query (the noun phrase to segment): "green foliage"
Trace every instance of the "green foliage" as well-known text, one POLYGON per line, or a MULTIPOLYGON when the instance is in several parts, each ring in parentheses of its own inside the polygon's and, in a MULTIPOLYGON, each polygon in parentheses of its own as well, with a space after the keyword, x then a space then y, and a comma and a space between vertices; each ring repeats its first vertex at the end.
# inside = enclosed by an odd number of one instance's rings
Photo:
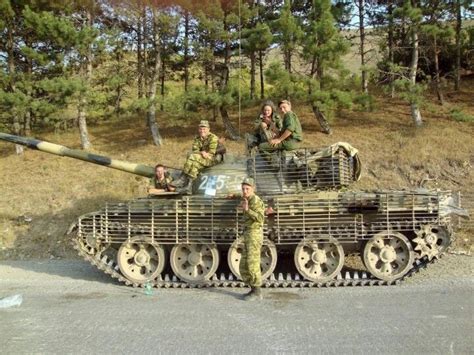
POLYGON ((411 104, 423 105, 424 96, 423 94, 427 87, 426 83, 418 83, 415 85, 407 78, 401 78, 394 81, 393 83, 395 90, 399 97, 411 104))
POLYGON ((354 98, 354 103, 357 107, 359 110, 373 112, 376 108, 376 102, 373 95, 368 94, 364 93, 358 93, 354 98))
POLYGON ((272 62, 269 66, 265 73, 267 79, 269 83, 273 85, 270 89, 269 94, 270 97, 289 97, 293 99, 304 99, 307 95, 306 87, 305 82, 302 77, 295 74, 291 74, 284 68, 280 62, 272 62))
POLYGON ((292 15, 291 4, 291 0, 285 0, 282 8, 280 13, 280 17, 276 20, 274 24, 275 34, 275 42, 279 43, 282 47, 283 51, 293 52, 296 49, 300 39, 303 37, 304 33, 302 29, 296 16, 292 15))
POLYGON ((450 117, 455 120, 459 122, 466 122, 473 123, 474 121, 474 116, 464 112, 462 108, 460 107, 453 107, 450 111, 450 117))

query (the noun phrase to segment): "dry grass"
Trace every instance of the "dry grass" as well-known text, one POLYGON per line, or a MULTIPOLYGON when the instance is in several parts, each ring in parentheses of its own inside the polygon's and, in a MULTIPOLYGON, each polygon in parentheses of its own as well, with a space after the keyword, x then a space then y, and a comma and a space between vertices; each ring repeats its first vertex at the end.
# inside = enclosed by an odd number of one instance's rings
MULTIPOLYGON (((300 116, 305 134, 305 145, 318 147, 328 145, 338 141, 346 141, 359 149, 364 168, 362 178, 352 189, 378 189, 385 188, 398 189, 418 187, 425 178, 430 178, 429 187, 454 190, 473 195, 474 180, 472 170, 474 164, 473 145, 473 124, 455 122, 448 117, 449 105, 445 108, 432 104, 436 109, 424 112, 425 127, 418 129, 413 128, 408 108, 404 103, 378 97, 376 112, 360 112, 346 111, 339 113, 332 125, 335 133, 331 136, 322 134, 309 107, 295 105, 294 110, 300 116)), ((68 226, 77 216, 101 208, 106 201, 112 202, 129 199, 146 194, 147 179, 87 163, 29 150, 22 156, 15 156, 12 144, 1 142, 0 147, 0 258, 17 258, 58 256, 71 257, 73 253, 64 236, 68 226)), ((165 139, 165 145, 160 148, 153 146, 142 117, 90 127, 90 138, 94 145, 94 152, 114 158, 152 165, 159 162, 176 167, 182 166, 195 130, 195 126, 183 127, 167 125, 165 116, 159 116, 158 120, 161 126, 160 132, 165 139)), ((466 83, 461 94, 449 93, 447 97, 451 103, 463 104, 467 113, 474 115, 472 81, 466 83)), ((77 131, 58 134, 38 134, 38 138, 75 148, 80 146, 77 131)), ((249 131, 259 108, 255 107, 242 111, 241 132, 249 131)), ((458 248, 470 248, 472 244, 472 230, 461 236, 458 248)), ((243 153, 243 143, 227 141, 228 151, 237 154, 243 153)), ((213 124, 215 133, 224 135, 222 123, 213 124)))

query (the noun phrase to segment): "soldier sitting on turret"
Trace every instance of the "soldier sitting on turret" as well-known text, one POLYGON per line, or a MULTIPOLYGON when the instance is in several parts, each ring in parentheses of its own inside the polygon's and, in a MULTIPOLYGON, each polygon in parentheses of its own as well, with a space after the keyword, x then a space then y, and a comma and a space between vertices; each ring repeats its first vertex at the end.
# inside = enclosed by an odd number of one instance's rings
POLYGON ((255 129, 254 134, 247 134, 247 147, 250 151, 253 147, 257 146, 262 143, 269 142, 273 139, 279 136, 280 129, 282 128, 282 122, 279 116, 275 111, 274 103, 269 100, 264 102, 261 108, 261 112, 259 116, 255 121, 255 129))
POLYGON ((176 190, 172 185, 173 180, 170 174, 167 172, 162 164, 155 165, 155 176, 151 180, 152 186, 148 190, 148 194, 153 195, 160 194, 166 192, 172 192, 176 190))
POLYGON ((215 165, 217 162, 215 158, 218 145, 218 137, 214 134, 210 132, 210 126, 208 120, 201 120, 198 129, 199 135, 194 139, 192 147, 192 152, 188 157, 184 165, 183 172, 179 178, 172 185, 178 188, 178 192, 185 193, 190 193, 192 188, 192 183, 203 169, 215 165))
POLYGON ((259 151, 264 155, 268 155, 269 152, 272 152, 286 150, 293 150, 298 148, 299 143, 303 141, 302 134, 302 130, 300 122, 296 114, 291 109, 291 103, 287 100, 283 100, 278 103, 279 108, 283 115, 283 120, 281 129, 279 135, 268 142, 261 143, 259 146, 259 151))

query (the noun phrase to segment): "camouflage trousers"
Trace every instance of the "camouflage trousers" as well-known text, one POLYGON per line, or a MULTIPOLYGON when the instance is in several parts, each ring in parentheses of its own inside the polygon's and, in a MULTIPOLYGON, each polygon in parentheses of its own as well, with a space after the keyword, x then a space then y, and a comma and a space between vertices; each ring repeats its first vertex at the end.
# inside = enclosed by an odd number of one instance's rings
POLYGON ((243 248, 239 267, 239 271, 243 281, 251 287, 260 287, 262 283, 261 270, 261 250, 263 239, 263 233, 262 229, 251 229, 245 231, 243 235, 244 243, 245 247, 243 248))
POLYGON ((207 159, 202 157, 200 153, 191 153, 188 157, 184 165, 183 172, 187 175, 194 179, 195 179, 204 168, 209 167, 214 165, 215 163, 214 159, 207 159))
POLYGON ((267 155, 267 154, 272 152, 284 150, 288 151, 290 150, 294 150, 298 148, 300 142, 298 140, 289 138, 278 144, 274 146, 269 143, 265 142, 260 144, 259 146, 259 150, 262 154, 263 155, 267 155))

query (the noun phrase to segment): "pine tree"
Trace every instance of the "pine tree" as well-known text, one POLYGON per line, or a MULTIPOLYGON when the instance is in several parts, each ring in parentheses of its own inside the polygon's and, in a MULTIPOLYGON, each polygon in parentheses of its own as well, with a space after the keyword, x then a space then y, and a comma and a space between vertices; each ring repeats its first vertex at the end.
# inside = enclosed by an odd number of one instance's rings
POLYGON ((333 79, 330 70, 341 75, 340 70, 342 66, 340 59, 348 50, 348 44, 343 38, 336 27, 334 18, 331 11, 331 4, 330 0, 313 0, 311 9, 308 15, 305 28, 305 35, 302 41, 302 56, 310 66, 310 70, 308 76, 308 92, 314 114, 320 125, 325 133, 330 134, 331 129, 323 111, 320 107, 332 107, 337 99, 339 99, 343 96, 337 94, 339 88, 333 83, 338 81, 333 79))

